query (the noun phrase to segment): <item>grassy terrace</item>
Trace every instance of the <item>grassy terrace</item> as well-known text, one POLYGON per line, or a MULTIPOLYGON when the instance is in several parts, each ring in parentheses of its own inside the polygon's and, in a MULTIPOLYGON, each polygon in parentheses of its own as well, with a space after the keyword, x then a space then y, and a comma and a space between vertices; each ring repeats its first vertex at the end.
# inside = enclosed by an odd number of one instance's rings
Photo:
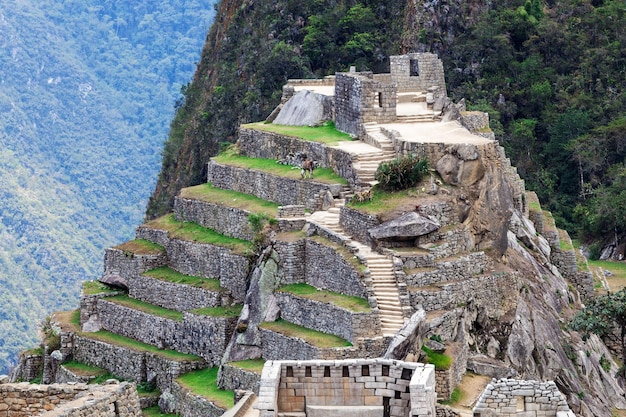
POLYGON ((142 409, 142 413, 143 417, 178 417, 178 415, 176 414, 172 414, 162 413, 160 409, 157 404, 157 406, 150 407, 148 408, 142 409))
POLYGON ((367 300, 359 297, 345 295, 335 292, 323 290, 319 290, 310 285, 302 283, 297 283, 284 286, 278 289, 278 291, 292 294, 301 297, 313 300, 332 304, 354 312, 369 312, 370 308, 367 300))
POLYGON ((130 297, 127 295, 120 295, 112 297, 107 297, 106 300, 122 306, 138 310, 153 315, 168 319, 179 321, 183 321, 183 313, 177 311, 166 309, 162 307, 144 302, 130 297))
POLYGON ((329 247, 333 248, 336 252, 342 256, 344 260, 348 263, 359 273, 363 274, 367 267, 359 262, 353 253, 350 252, 346 247, 333 242, 328 239, 321 236, 316 235, 309 238, 314 241, 329 247))
POLYGON ((185 188, 181 190, 180 197, 199 200, 234 208, 242 209, 259 214, 264 214, 273 218, 277 215, 278 204, 258 198, 252 195, 230 190, 226 190, 214 187, 209 183, 205 183, 197 186, 185 188))
POLYGON ((330 146, 336 145, 341 141, 349 141, 353 140, 351 136, 345 133, 339 131, 335 128, 334 123, 330 122, 318 127, 302 126, 291 126, 260 122, 242 125, 241 127, 245 128, 272 132, 286 136, 294 137, 308 141, 323 143, 330 146))
POLYGON ((442 353, 436 352, 430 349, 425 346, 422 346, 422 350, 426 353, 427 357, 427 363, 433 364, 435 367, 435 369, 441 370, 445 370, 449 369, 452 364, 452 358, 442 353))
POLYGON ((214 367, 190 372, 179 377, 176 380, 179 384, 188 389, 195 394, 207 398, 221 408, 228 409, 234 407, 234 392, 230 390, 222 390, 217 388, 217 381, 218 367, 214 367))
POLYGON ((220 280, 204 278, 183 274, 166 266, 145 272, 141 275, 163 281, 178 284, 182 284, 205 289, 210 291, 219 292, 225 291, 220 285, 220 280))
POLYGON ((107 375, 109 374, 107 370, 94 366, 89 365, 73 360, 62 364, 68 370, 76 375, 81 376, 92 376, 97 377, 107 375))
POLYGON ((106 293, 115 293, 119 291, 99 281, 92 280, 90 281, 84 281, 82 285, 82 291, 84 295, 90 295, 106 293))
POLYGON ((258 359, 250 359, 241 361, 237 361, 229 363, 229 365, 245 370, 254 372, 261 375, 265 362, 265 360, 261 358, 258 359))
POLYGON ((202 359, 194 355, 186 354, 167 349, 158 349, 157 347, 147 344, 138 341, 130 338, 106 331, 102 330, 94 333, 78 333, 81 335, 90 339, 96 340, 124 347, 137 352, 146 352, 155 354, 163 358, 174 361, 201 361, 202 359))
MULTIPOLYGON (((288 165, 278 164, 274 159, 255 158, 251 158, 238 154, 235 149, 232 147, 216 156, 211 159, 221 164, 261 171, 277 176, 293 179, 301 179, 300 169, 288 165)), ((347 185, 347 181, 343 178, 339 176, 330 168, 315 168, 314 177, 313 181, 328 184, 340 184, 347 185)))
POLYGON ((395 207, 403 211, 410 211, 415 210, 415 206, 417 202, 417 198, 420 193, 417 191, 419 187, 393 192, 384 191, 376 187, 373 190, 371 200, 362 202, 350 201, 349 206, 353 208, 371 215, 383 216, 384 214, 389 212, 390 207, 395 207))
POLYGON ((566 231, 562 229, 558 229, 559 237, 559 246, 561 251, 570 251, 574 250, 574 247, 569 236, 566 231))
POLYGON ((239 254, 246 255, 253 253, 254 249, 253 243, 245 240, 228 237, 218 233, 211 229, 203 227, 195 223, 189 222, 181 222, 176 220, 173 214, 168 214, 147 223, 147 226, 168 231, 170 237, 195 242, 211 244, 226 247, 239 254))
POLYGON ((195 314, 213 317, 222 318, 238 317, 241 313, 243 305, 239 305, 229 306, 209 307, 198 309, 191 310, 190 312, 195 314))
POLYGON ((129 241, 115 247, 113 248, 126 252, 139 255, 156 255, 164 252, 165 250, 163 247, 152 242, 142 239, 138 239, 129 241))
POLYGON ((332 348, 353 346, 352 344, 344 339, 337 336, 324 333, 312 329, 306 328, 280 319, 274 322, 265 322, 261 323, 260 327, 266 329, 291 337, 302 339, 311 345, 321 348, 332 348))
POLYGON ((547 210, 543 210, 543 217, 544 221, 543 222, 544 230, 549 231, 555 231, 557 230, 554 218, 551 212, 547 210))

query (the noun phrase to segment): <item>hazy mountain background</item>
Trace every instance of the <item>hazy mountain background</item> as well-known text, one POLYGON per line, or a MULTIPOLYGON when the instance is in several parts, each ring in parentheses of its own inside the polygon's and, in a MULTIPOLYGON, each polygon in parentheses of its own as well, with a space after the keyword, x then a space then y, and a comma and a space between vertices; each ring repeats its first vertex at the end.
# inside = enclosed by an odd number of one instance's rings
POLYGON ((131 238, 135 227, 142 222, 147 199, 155 186, 163 146, 181 89, 191 79, 214 14, 214 0, 117 1, 113 0, 38 0, 16 1, 0 0, 0 374, 5 373, 15 362, 19 350, 37 345, 36 325, 48 312, 76 308, 81 281, 98 278, 102 268, 103 250, 131 238))

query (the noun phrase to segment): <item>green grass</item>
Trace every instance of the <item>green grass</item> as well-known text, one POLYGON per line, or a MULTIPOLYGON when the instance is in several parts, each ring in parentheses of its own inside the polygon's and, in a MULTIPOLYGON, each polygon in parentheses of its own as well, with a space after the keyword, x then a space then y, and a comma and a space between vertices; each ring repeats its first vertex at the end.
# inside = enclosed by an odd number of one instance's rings
POLYGON ((319 348, 331 348, 352 346, 352 344, 346 340, 337 336, 324 333, 311 329, 307 328, 279 319, 278 321, 272 322, 265 322, 261 323, 260 327, 280 333, 287 336, 304 339, 308 343, 319 348))
POLYGON ((105 284, 101 282, 94 280, 89 281, 84 281, 82 285, 82 293, 85 295, 91 295, 105 293, 114 293, 118 291, 105 284))
POLYGON ((41 347, 36 347, 23 351, 24 356, 25 355, 35 355, 42 356, 44 353, 44 349, 41 347))
POLYGON ((147 240, 141 239, 137 239, 135 240, 129 241, 115 247, 113 248, 116 249, 121 250, 129 255, 135 254, 140 255, 156 255, 165 252, 165 249, 161 246, 147 240))
POLYGON ((566 231, 562 229, 558 229, 559 235, 559 246, 560 250, 564 252, 567 251, 572 251, 574 250, 574 246, 569 237, 566 231))
POLYGON ((450 405, 457 404, 461 399, 462 395, 461 391, 459 387, 456 387, 451 394, 449 400, 445 400, 439 401, 440 404, 445 405, 450 405))
POLYGON ((614 278, 626 279, 626 262, 622 262, 603 260, 587 260, 590 267, 600 268, 604 270, 607 270, 614 274, 614 278))
POLYGON ((261 358, 258 359, 250 359, 241 361, 237 361, 229 363, 231 365, 238 368, 254 372, 261 375, 265 362, 265 360, 261 358))
POLYGON ((162 281, 179 284, 183 284, 205 289, 210 291, 219 292, 225 291, 220 285, 220 280, 204 278, 183 274, 166 266, 145 272, 141 275, 157 279, 162 281))
POLYGON ((243 305, 239 304, 240 305, 230 306, 208 307, 204 308, 191 310, 190 312, 195 314, 208 316, 225 318, 232 317, 239 317, 240 316, 243 305))
POLYGON ((245 240, 228 237, 208 228, 203 227, 195 223, 189 222, 181 222, 176 220, 173 214, 168 214, 152 221, 147 224, 150 227, 156 228, 168 231, 170 237, 194 242, 205 243, 229 248, 234 252, 239 254, 246 255, 253 253, 254 249, 253 243, 245 240))
POLYGON ((162 307, 144 302, 130 297, 127 295, 117 295, 119 296, 107 297, 106 300, 114 303, 120 305, 137 310, 153 315, 181 322, 183 319, 183 313, 177 311, 166 309, 162 307))
POLYGON ((409 206, 413 211, 417 202, 416 198, 419 193, 416 189, 410 189, 392 192, 384 191, 376 187, 372 191, 372 196, 371 200, 362 202, 350 201, 349 206, 365 213, 373 215, 380 215, 389 211, 389 207, 402 206, 409 206))
POLYGON ((542 210, 544 222, 543 220, 544 231, 545 230, 547 230, 552 231, 557 230, 554 218, 551 212, 547 210, 542 210))
MULTIPOLYGON (((277 176, 293 179, 301 179, 300 169, 288 165, 278 164, 274 159, 254 158, 250 158, 237 153, 236 148, 232 147, 212 159, 221 164, 235 166, 265 172, 277 176)), ((339 176, 330 168, 316 168, 314 172, 314 177, 313 181, 330 184, 340 184, 347 185, 347 180, 339 176)))
POLYGON ((62 364, 63 368, 64 367, 76 375, 81 376, 94 376, 96 377, 108 374, 107 370, 94 366, 89 365, 73 360, 62 364))
POLYGON ((255 213, 265 214, 272 218, 276 217, 279 204, 261 199, 255 196, 231 190, 226 190, 214 187, 209 183, 205 183, 197 186, 181 189, 180 197, 199 200, 230 207, 246 210, 255 213))
POLYGON ((310 285, 302 283, 297 283, 284 286, 278 289, 278 291, 288 293, 309 299, 332 304, 349 310, 355 312, 367 312, 371 311, 368 301, 365 299, 360 297, 350 296, 335 292, 324 290, 319 290, 310 285))
POLYGON ((422 350, 427 354, 427 363, 433 364, 435 367, 435 369, 441 370, 445 370, 449 369, 452 364, 452 358, 444 354, 436 352, 430 349, 425 346, 422 346, 422 350))
POLYGON ((102 330, 94 333, 80 333, 82 336, 107 343, 113 344, 127 348, 137 352, 147 352, 152 353, 169 360, 178 361, 201 361, 202 359, 194 355, 186 354, 167 349, 163 350, 151 345, 146 344, 127 337, 106 331, 102 330))
POLYGON ((157 406, 153 406, 153 407, 142 409, 142 415, 145 417, 180 417, 176 414, 170 414, 162 413, 159 407, 157 406))
POLYGON ((204 369, 190 372, 179 377, 176 381, 197 395, 203 396, 222 408, 227 409, 234 407, 234 392, 230 390, 222 390, 217 388, 217 381, 218 367, 204 369))
POLYGON ((261 122, 259 123, 252 123, 243 125, 240 127, 273 132, 282 135, 294 137, 308 141, 323 143, 330 146, 336 145, 341 141, 352 141, 353 139, 350 135, 337 130, 332 122, 328 122, 323 125, 318 127, 302 126, 295 126, 281 125, 261 122))

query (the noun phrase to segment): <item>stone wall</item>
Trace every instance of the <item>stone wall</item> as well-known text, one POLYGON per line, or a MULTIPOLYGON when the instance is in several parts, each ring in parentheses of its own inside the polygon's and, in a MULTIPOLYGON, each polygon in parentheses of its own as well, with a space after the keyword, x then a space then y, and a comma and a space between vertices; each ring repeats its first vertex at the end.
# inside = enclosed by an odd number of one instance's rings
POLYGON ((503 417, 549 417, 558 415, 569 416, 574 416, 569 407, 564 396, 553 381, 542 382, 529 380, 495 379, 485 388, 472 412, 475 417, 497 415, 503 417))
POLYGON ((354 135, 359 135, 360 124, 374 121, 379 123, 392 122, 396 120, 396 85, 376 81, 371 73, 337 73, 335 80, 334 106, 335 110, 335 124, 338 130, 354 135))
POLYGON ((240 127, 238 138, 239 149, 241 154, 253 158, 263 158, 281 160, 286 159, 288 155, 303 153, 316 162, 317 166, 322 167, 332 168, 335 173, 344 178, 351 184, 359 184, 358 175, 352 164, 352 158, 349 153, 338 148, 327 146, 321 143, 307 141, 297 138, 248 128, 240 127))
POLYGON ((163 391, 169 388, 175 378, 192 370, 204 368, 208 365, 203 360, 171 360, 149 352, 139 352, 125 347, 96 340, 84 336, 74 335, 74 359, 83 363, 105 369, 120 378, 138 383, 147 382, 155 382, 159 390, 163 391))
POLYGON ((261 392, 258 402, 260 417, 273 417, 280 413, 290 413, 318 411, 324 410, 326 415, 341 415, 342 410, 350 410, 354 413, 375 409, 381 416, 385 407, 391 417, 404 417, 408 415, 416 417, 435 416, 435 383, 434 368, 430 365, 380 359, 364 360, 356 360, 299 362, 293 361, 279 361, 266 363, 261 380, 261 392))
POLYGON ((305 259, 305 282, 317 288, 321 288, 349 295, 365 298, 367 297, 367 289, 361 279, 361 277, 351 264, 346 260, 333 248, 307 238, 305 245, 306 256, 305 259))
POLYGON ((437 259, 453 257, 461 253, 471 252, 474 248, 474 241, 472 236, 468 229, 464 226, 460 226, 455 228, 443 228, 432 232, 427 235, 421 236, 417 239, 417 245, 422 248, 425 249, 437 259))
POLYGON ((519 279, 517 275, 512 273, 498 273, 490 275, 482 276, 442 285, 435 289, 429 289, 409 288, 411 304, 415 310, 421 306, 425 311, 440 310, 451 310, 456 307, 463 306, 470 302, 478 304, 485 308, 488 313, 497 315, 503 313, 503 310, 518 293, 519 279))
POLYGON ((475 275, 483 274, 489 265, 488 259, 483 252, 473 252, 468 255, 450 259, 436 263, 433 268, 429 268, 407 272, 406 277, 407 285, 415 287, 428 286, 434 283, 438 283, 448 281, 457 281, 465 279, 475 275))
POLYGON ((246 210, 221 205, 199 200, 176 197, 174 201, 174 206, 173 210, 177 221, 190 221, 214 230, 221 234, 231 237, 251 241, 254 239, 254 233, 249 226, 248 216, 252 213, 246 210))
POLYGON ((106 292, 98 294, 91 294, 89 295, 81 294, 80 301, 80 326, 84 325, 89 319, 92 315, 97 314, 97 304, 99 299, 116 295, 122 294, 121 290, 120 292, 106 292))
POLYGON ((11 373, 11 377, 10 378, 11 382, 30 381, 43 375, 44 359, 43 354, 33 354, 26 352, 21 352, 19 364, 16 367, 11 373))
MULTIPOLYGON (((211 291, 203 288, 187 285, 168 282, 145 276, 136 276, 129 285, 129 295, 134 298, 152 304, 173 310, 180 311, 185 311, 199 308, 210 307, 216 307, 222 305, 222 294, 219 292, 211 291)), ((81 309, 81 318, 82 316, 82 307, 81 309)))
POLYGON ((340 215, 339 222, 345 233, 346 234, 352 236, 353 239, 366 244, 370 244, 372 240, 369 235, 368 230, 381 224, 381 221, 378 216, 370 215, 347 206, 340 207, 340 215))
POLYGON ((144 272, 153 269, 167 265, 167 255, 165 252, 155 255, 140 255, 127 252, 114 248, 106 248, 104 258, 104 275, 117 275, 127 280, 144 272))
POLYGON ((221 366, 219 378, 218 377, 220 389, 237 390, 244 390, 253 392, 257 394, 259 393, 261 374, 255 372, 243 369, 227 363, 221 366))
POLYGON ((243 301, 247 288, 247 277, 251 267, 251 259, 246 256, 234 253, 229 248, 208 244, 164 237, 162 231, 144 225, 137 228, 136 234, 138 238, 154 241, 160 241, 161 245, 165 247, 169 261, 168 266, 184 274, 206 278, 219 278, 221 286, 231 291, 233 298, 238 301, 243 301))
POLYGON ((375 337, 380 333, 380 320, 377 313, 355 313, 331 304, 299 297, 289 293, 277 292, 275 296, 281 311, 281 318, 304 327, 316 330, 325 333, 335 335, 354 343, 356 338, 375 337))
POLYGON ((36 415, 43 417, 115 417, 122 415, 128 417, 142 417, 138 394, 134 385, 128 383, 88 386, 83 384, 69 385, 61 384, 41 385, 22 383, 20 384, 0 384, 0 417, 26 417, 36 415))
POLYGON ((274 248, 278 254, 280 262, 279 263, 279 269, 281 277, 281 284, 285 285, 295 283, 300 283, 304 281, 305 273, 305 261, 306 246, 305 239, 299 239, 293 242, 285 241, 276 241, 274 244, 274 248))
POLYGON ((303 180, 299 178, 295 179, 278 176, 261 171, 220 164, 214 161, 209 161, 207 179, 215 187, 232 190, 252 195, 262 199, 285 205, 303 205, 311 211, 321 210, 322 202, 322 196, 328 192, 334 195, 338 195, 342 185, 334 185, 317 182, 313 179, 303 180))
POLYGON ((177 414, 182 417, 217 417, 222 416, 226 410, 216 405, 208 399, 193 393, 176 382, 174 382, 169 390, 162 395, 159 405, 163 408, 165 412, 177 414))
POLYGON ((453 391, 461 382, 463 376, 466 372, 469 353, 468 344, 464 343, 455 343, 449 344, 445 352, 446 355, 452 357, 452 363, 449 369, 435 369, 436 379, 437 398, 440 399, 449 400, 453 391))
POLYGON ((184 313, 182 322, 149 314, 102 299, 98 303, 98 313, 103 329, 155 346, 161 349, 170 349, 199 356, 211 364, 219 364, 232 334, 237 321, 236 317, 222 318, 204 316, 188 313, 184 313))
POLYGON ((411 53, 406 55, 390 56, 390 70, 391 78, 398 86, 398 92, 402 92, 427 91, 429 87, 437 86, 442 90, 440 94, 445 97, 447 95, 446 91, 445 76, 442 61, 438 58, 436 54, 428 53, 411 53))

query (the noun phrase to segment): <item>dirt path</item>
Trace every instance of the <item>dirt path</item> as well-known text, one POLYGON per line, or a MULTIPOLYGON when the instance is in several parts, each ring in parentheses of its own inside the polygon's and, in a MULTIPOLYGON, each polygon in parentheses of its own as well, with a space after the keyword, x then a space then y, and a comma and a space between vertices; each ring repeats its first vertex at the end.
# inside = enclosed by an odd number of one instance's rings
POLYGON ((449 406, 462 414, 460 416, 467 417, 472 417, 472 409, 486 386, 491 381, 491 377, 481 375, 477 375, 471 372, 467 372, 463 377, 459 389, 461 393, 461 397, 457 404, 449 406))

